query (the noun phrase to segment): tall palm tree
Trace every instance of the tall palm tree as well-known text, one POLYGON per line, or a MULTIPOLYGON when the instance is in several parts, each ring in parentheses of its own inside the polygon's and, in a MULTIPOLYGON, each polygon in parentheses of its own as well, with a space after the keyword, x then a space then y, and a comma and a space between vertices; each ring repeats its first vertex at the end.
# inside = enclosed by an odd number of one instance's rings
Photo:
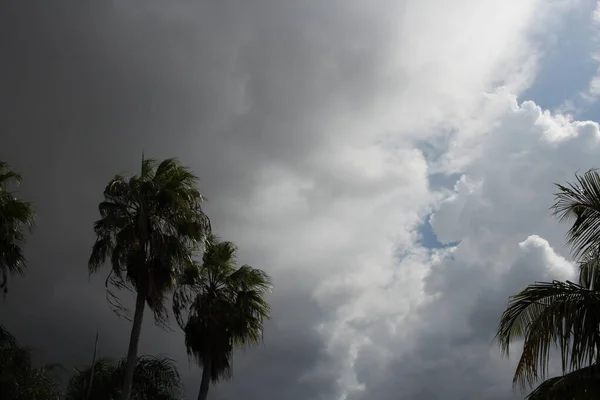
POLYGON ((0 161, 0 270, 1 274, 0 283, 0 287, 6 295, 8 288, 8 275, 23 274, 26 262, 23 252, 23 247, 25 243, 25 237, 24 230, 32 227, 35 217, 33 209, 31 204, 23 201, 15 196, 14 192, 10 191, 10 186, 18 186, 22 181, 21 176, 14 171, 4 162, 0 161))
POLYGON ((552 213, 562 221, 572 221, 572 225, 567 234, 567 244, 571 246, 573 255, 579 260, 579 282, 539 282, 531 285, 517 295, 512 296, 499 324, 497 335, 504 353, 508 355, 510 344, 515 340, 524 339, 523 351, 514 376, 514 382, 523 388, 546 378, 551 350, 557 348, 561 361, 563 376, 547 379, 527 397, 531 400, 576 399, 594 399, 600 396, 600 177, 597 171, 591 170, 582 175, 576 175, 576 183, 558 186, 558 191, 552 213))
POLYGON ((110 260, 111 268, 107 280, 107 296, 116 313, 123 310, 121 303, 109 287, 133 289, 137 293, 132 327, 121 395, 121 400, 128 400, 130 396, 145 304, 153 311, 156 323, 165 323, 167 316, 165 301, 174 288, 180 274, 187 268, 193 268, 192 255, 202 244, 210 229, 210 221, 202 210, 203 197, 196 188, 197 177, 175 159, 168 159, 159 163, 155 160, 142 158, 141 174, 130 177, 115 176, 104 189, 104 201, 99 204, 100 218, 93 226, 97 237, 89 261, 89 273, 95 273, 105 261, 110 260))
POLYGON ((198 400, 207 400, 210 382, 216 383, 223 378, 230 378, 232 373, 232 353, 234 348, 259 343, 262 337, 263 321, 269 318, 270 307, 265 298, 271 287, 270 277, 261 270, 245 265, 237 267, 236 248, 232 242, 221 242, 212 234, 208 241, 203 255, 202 264, 193 274, 188 274, 174 297, 174 309, 177 319, 185 334, 185 345, 189 356, 194 359, 203 368, 198 400))
MULTIPOLYGON (((163 356, 139 356, 136 361, 134 372, 134 385, 131 394, 131 400, 183 400, 182 387, 180 376, 174 363, 171 359, 163 356)), ((117 400, 121 394, 122 389, 121 385, 126 367, 126 358, 122 359, 117 362, 109 358, 100 358, 91 366, 82 370, 75 370, 74 374, 69 381, 64 400, 117 400), (92 386, 88 396, 88 384, 93 374, 92 386)))
POLYGON ((51 365, 40 367, 35 367, 32 362, 30 350, 21 346, 15 338, 2 326, 0 326, 0 399, 5 400, 58 400, 60 396, 60 388, 51 373, 55 366, 51 365))

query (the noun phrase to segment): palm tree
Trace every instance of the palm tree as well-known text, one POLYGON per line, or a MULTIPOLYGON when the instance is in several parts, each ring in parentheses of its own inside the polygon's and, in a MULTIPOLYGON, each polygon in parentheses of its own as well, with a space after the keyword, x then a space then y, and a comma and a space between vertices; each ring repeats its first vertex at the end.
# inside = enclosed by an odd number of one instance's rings
MULTIPOLYGON (((91 366, 82 370, 75 370, 74 374, 69 381, 66 393, 65 400, 117 400, 121 394, 121 387, 126 366, 126 357, 116 362, 109 358, 100 358, 91 366), (93 385, 88 393, 88 384, 93 375, 93 385)), ((134 372, 134 385, 131 394, 131 400, 179 400, 183 399, 181 382, 179 374, 173 360, 163 356, 139 356, 136 362, 134 372)))
POLYGON ((0 268, 1 274, 0 283, 0 287, 6 295, 8 288, 8 275, 23 274, 25 266, 25 258, 23 254, 23 247, 25 243, 25 238, 24 229, 32 227, 35 217, 32 205, 17 198, 10 190, 10 185, 17 186, 22 182, 21 176, 15 172, 4 162, 0 161, 0 268))
POLYGON ((18 342, 4 327, 0 325, 0 398, 3 400, 59 400, 60 390, 59 386, 53 378, 51 373, 56 365, 50 365, 42 367, 35 367, 32 362, 30 350, 21 346, 18 342))
POLYGON ((111 268, 106 282, 108 300, 117 314, 125 309, 109 287, 132 289, 136 291, 136 302, 121 396, 121 400, 128 400, 130 396, 144 310, 146 303, 154 314, 155 321, 161 325, 167 318, 165 303, 168 294, 172 292, 180 274, 187 268, 193 268, 192 255, 202 244, 210 228, 209 220, 202 210, 203 197, 195 187, 197 177, 175 159, 168 159, 159 163, 155 160, 142 158, 141 175, 128 178, 116 175, 104 189, 104 201, 99 204, 100 218, 93 226, 97 237, 89 262, 89 273, 95 273, 105 261, 110 260, 111 268))
POLYGON ((573 255, 579 259, 579 278, 577 283, 556 281, 534 283, 518 294, 511 297, 507 308, 504 312, 498 327, 497 335, 504 353, 508 356, 510 344, 515 340, 524 339, 523 351, 514 376, 514 384, 518 384, 523 388, 546 378, 551 349, 557 349, 560 356, 563 376, 552 378, 545 381, 526 398, 531 400, 576 399, 597 399, 600 393, 600 176, 597 171, 591 170, 582 175, 577 175, 575 184, 557 185, 559 189, 552 213, 562 221, 573 221, 572 225, 567 234, 567 244, 571 246, 573 255))
POLYGON ((232 354, 234 347, 243 347, 261 342, 263 328, 263 321, 269 318, 270 308, 264 297, 270 290, 270 279, 266 273, 261 270, 245 265, 238 267, 236 260, 236 246, 230 242, 221 242, 212 234, 207 242, 201 265, 193 274, 188 274, 174 297, 174 309, 177 319, 185 334, 185 345, 189 356, 194 359, 203 369, 198 399, 206 400, 211 380, 214 384, 223 378, 230 378, 232 374, 232 354))

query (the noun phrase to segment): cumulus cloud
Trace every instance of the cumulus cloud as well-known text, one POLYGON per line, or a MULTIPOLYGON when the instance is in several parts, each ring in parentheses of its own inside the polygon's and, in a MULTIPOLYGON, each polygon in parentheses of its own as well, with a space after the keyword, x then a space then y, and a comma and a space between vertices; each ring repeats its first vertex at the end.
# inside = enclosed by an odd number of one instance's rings
MULTIPOLYGON (((157 157, 178 156, 199 173, 216 232, 240 245, 240 260, 269 271, 275 282, 273 319, 266 328, 265 345, 235 355, 236 378, 215 388, 215 398, 361 399, 510 398, 510 366, 489 343, 507 297, 532 280, 569 274, 561 231, 547 214, 553 182, 570 178, 575 169, 593 166, 599 125, 545 112, 531 102, 518 104, 515 96, 534 79, 543 35, 572 1, 391 1, 306 1, 209 2, 180 0, 166 4, 159 1, 38 3, 34 8, 16 2, 0 19, 0 44, 11 62, 0 65, 4 89, 0 96, 4 157, 26 176, 22 194, 35 202, 41 219, 29 247, 30 269, 26 278, 17 281, 9 299, 6 323, 25 342, 44 349, 46 358, 74 366, 88 362, 94 331, 100 329, 102 354, 124 354, 129 324, 112 316, 105 306, 101 278, 88 285, 85 264, 92 241, 91 224, 103 185, 115 172, 135 171, 142 151, 157 157), (431 223, 441 242, 458 245, 432 251, 420 245, 419 227, 433 211, 431 223), (432 173, 449 179, 457 173, 462 176, 453 189, 432 189, 432 173)), ((142 336, 141 352, 165 352, 180 361, 190 395, 197 391, 199 370, 187 371, 181 334, 157 330, 147 319, 142 336)))
POLYGON ((427 290, 432 296, 432 300, 413 311, 421 317, 410 322, 413 327, 410 337, 398 341, 397 335, 388 346, 400 346, 405 349, 390 357, 382 365, 381 358, 373 359, 369 350, 357 362, 358 379, 366 385, 363 392, 354 394, 351 399, 439 398, 460 399, 466 398, 499 399, 520 398, 519 394, 511 392, 510 386, 513 364, 499 358, 499 349, 491 344, 492 333, 509 295, 519 288, 537 279, 562 279, 571 277, 573 272, 571 263, 555 253, 545 240, 537 236, 531 236, 511 249, 514 256, 500 260, 475 260, 465 244, 447 252, 444 258, 433 263, 427 290))
MULTIPOLYGON (((459 242, 456 246, 436 251, 429 260, 420 260, 430 266, 423 289, 428 296, 398 323, 408 335, 390 334, 381 347, 398 349, 394 355, 375 359, 366 354, 355 361, 362 390, 352 398, 439 398, 458 399, 467 398, 500 399, 519 398, 519 394, 511 392, 510 381, 518 351, 513 352, 513 360, 503 360, 497 347, 492 342, 499 316, 505 307, 508 297, 534 281, 574 279, 575 271, 562 242, 565 229, 549 216, 548 208, 552 203, 553 183, 571 179, 574 171, 595 166, 600 137, 598 123, 576 121, 544 111, 531 102, 517 103, 515 97, 503 90, 485 97, 484 108, 493 118, 488 120, 492 127, 487 134, 471 139, 470 163, 462 165, 464 173, 450 193, 437 206, 430 221, 441 242, 459 242)), ((443 161, 439 168, 454 171, 453 164, 443 161)), ((446 161, 463 158, 449 154, 446 161)), ((452 151, 461 152, 464 146, 455 146, 452 151)))

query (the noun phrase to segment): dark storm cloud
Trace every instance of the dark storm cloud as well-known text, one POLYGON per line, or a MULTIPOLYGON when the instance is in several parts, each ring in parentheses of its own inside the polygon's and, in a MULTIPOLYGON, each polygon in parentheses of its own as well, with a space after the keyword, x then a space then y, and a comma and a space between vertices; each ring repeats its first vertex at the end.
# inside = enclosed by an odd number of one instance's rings
MULTIPOLYGON (((91 227, 104 184, 116 173, 137 171, 142 150, 154 157, 178 156, 201 175, 201 189, 211 201, 208 209, 218 232, 227 235, 229 221, 242 218, 227 206, 250 197, 259 170, 270 163, 299 159, 318 145, 318 133, 312 125, 313 117, 326 110, 313 101, 321 95, 335 96, 334 92, 316 84, 307 86, 307 78, 317 70, 310 43, 301 37, 301 27, 292 7, 264 4, 251 7, 245 2, 175 2, 169 8, 158 3, 69 1, 4 2, 0 20, 0 129, 2 136, 1 156, 23 174, 27 182, 21 187, 22 196, 34 202, 40 219, 27 247, 29 266, 27 277, 12 279, 7 303, 3 307, 3 321, 23 342, 43 350, 41 358, 71 367, 88 363, 95 330, 99 329, 101 354, 118 356, 125 353, 129 324, 111 314, 105 302, 101 276, 88 281, 86 264, 93 238, 91 227)), ((219 390, 230 395, 249 392, 253 397, 319 399, 335 390, 333 379, 301 379, 320 363, 328 363, 322 340, 313 328, 324 315, 309 299, 311 284, 290 286, 293 280, 273 274, 279 290, 273 295, 274 319, 266 333, 267 345, 238 358, 236 382, 219 390)), ((160 332, 147 317, 140 352, 167 353, 180 359, 182 372, 188 371, 180 334, 160 332)), ((191 393, 196 392, 198 369, 191 371, 185 381, 191 393)), ((271 271, 268 258, 255 257, 253 264, 271 271)))

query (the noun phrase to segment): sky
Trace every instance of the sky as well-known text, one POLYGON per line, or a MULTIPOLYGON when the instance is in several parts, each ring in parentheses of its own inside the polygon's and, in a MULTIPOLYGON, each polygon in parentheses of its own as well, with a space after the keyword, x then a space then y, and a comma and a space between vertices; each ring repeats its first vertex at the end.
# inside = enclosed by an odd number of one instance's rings
MULTIPOLYGON (((211 399, 367 400, 460 399, 506 400, 524 398, 510 385, 519 349, 507 360, 492 339, 509 296, 535 281, 574 278, 574 268, 563 238, 567 228, 549 214, 556 182, 572 181, 574 172, 599 166, 600 128, 600 5, 591 0, 369 0, 220 0, 3 1, 0 16, 0 156, 26 178, 18 193, 35 204, 39 220, 26 248, 29 265, 26 276, 11 279, 8 296, 0 305, 0 322, 35 351, 40 362, 59 362, 70 369, 90 362, 96 330, 101 356, 124 356, 131 324, 110 312, 103 287, 106 270, 89 278, 86 264, 94 239, 92 227, 105 183, 116 173, 137 173, 142 153, 158 159, 176 156, 198 173, 215 233, 238 244, 240 261, 265 270, 273 277, 272 318, 265 326, 264 344, 234 354, 234 379, 211 388, 211 399)), ((178 361, 189 398, 197 394, 201 371, 187 360, 181 332, 157 328, 146 314, 139 353, 165 354, 178 361)), ((132 295, 124 291, 122 299, 132 305, 132 295)))

